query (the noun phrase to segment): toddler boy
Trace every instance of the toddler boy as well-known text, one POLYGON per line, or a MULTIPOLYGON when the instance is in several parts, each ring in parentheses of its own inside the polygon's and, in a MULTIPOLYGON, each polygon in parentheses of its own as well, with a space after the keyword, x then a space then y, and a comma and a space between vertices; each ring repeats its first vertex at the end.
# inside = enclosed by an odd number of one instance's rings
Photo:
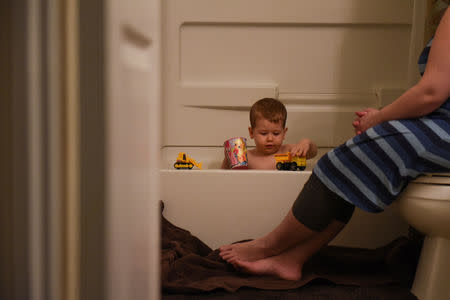
MULTIPOLYGON (((253 104, 250 111, 250 125, 249 130, 250 138, 254 139, 256 147, 247 151, 249 169, 276 169, 276 162, 274 158, 274 154, 278 154, 290 152, 292 155, 301 157, 305 156, 308 159, 315 157, 317 153, 317 147, 314 142, 306 138, 302 139, 296 144, 282 144, 287 130, 286 126, 287 111, 283 103, 278 100, 271 98, 263 98, 253 104)), ((225 156, 222 165, 222 169, 230 169, 230 164, 225 156)))

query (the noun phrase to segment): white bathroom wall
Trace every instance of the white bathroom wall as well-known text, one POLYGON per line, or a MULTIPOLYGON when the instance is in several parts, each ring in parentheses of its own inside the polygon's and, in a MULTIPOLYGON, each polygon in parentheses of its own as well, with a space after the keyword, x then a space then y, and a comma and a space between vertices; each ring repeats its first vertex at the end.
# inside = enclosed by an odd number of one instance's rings
MULTIPOLYGON (((161 179, 161 199, 166 203, 164 214, 174 224, 189 230, 212 247, 241 239, 261 236, 278 224, 287 212, 310 174, 316 160, 329 150, 354 135, 351 124, 355 111, 368 106, 379 107, 391 102, 418 79, 417 59, 423 45, 423 30, 426 4, 424 0, 339 0, 289 0, 285 1, 265 0, 230 1, 220 0, 165 0, 163 4, 163 120, 161 179), (286 105, 288 112, 286 142, 292 143, 305 136, 314 140, 320 148, 317 158, 308 161, 307 171, 298 173, 271 171, 245 171, 217 170, 223 158, 223 141, 231 137, 239 136, 248 137, 248 113, 251 105, 261 97, 275 97, 286 105), (173 170, 173 164, 179 152, 186 152, 208 170, 173 170)), ((371 248, 384 245, 398 236, 407 234, 408 226, 391 208, 380 214, 370 214, 357 209, 350 223, 332 242, 337 245, 371 248)), ((249 148, 255 145, 248 139, 249 148)))
POLYGON ((304 136, 310 137, 321 147, 334 147, 353 135, 351 123, 354 117, 353 111, 368 106, 378 107, 393 100, 410 84, 411 70, 416 70, 415 61, 421 40, 417 39, 414 20, 419 18, 414 7, 419 1, 402 0, 394 1, 344 0, 296 1, 254 0, 250 1, 166 0, 163 5, 164 68, 163 147, 168 148, 175 146, 221 146, 224 140, 234 136, 248 137, 248 111, 253 102, 262 97, 276 97, 286 104, 288 111, 288 130, 287 142, 293 142, 304 136))
POLYGON ((106 196, 105 213, 106 265, 106 299, 159 299, 159 252, 160 219, 159 202, 159 160, 161 84, 161 0, 135 0, 131 1, 109 0, 104 8, 105 20, 105 96, 106 142, 105 165, 106 173, 105 192, 106 196))

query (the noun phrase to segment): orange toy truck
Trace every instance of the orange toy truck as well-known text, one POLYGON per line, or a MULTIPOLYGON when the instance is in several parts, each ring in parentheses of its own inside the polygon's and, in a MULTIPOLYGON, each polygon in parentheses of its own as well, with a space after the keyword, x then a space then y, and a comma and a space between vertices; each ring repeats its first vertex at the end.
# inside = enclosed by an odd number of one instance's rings
POLYGON ((291 171, 300 170, 305 170, 306 166, 306 157, 304 157, 292 156, 290 152, 282 154, 276 154, 274 155, 276 162, 276 168, 279 170, 293 170, 291 171))
POLYGON ((195 160, 190 157, 184 152, 180 152, 178 155, 176 162, 174 164, 174 168, 179 169, 192 169, 194 165, 200 169, 202 168, 201 163, 197 163, 195 160))

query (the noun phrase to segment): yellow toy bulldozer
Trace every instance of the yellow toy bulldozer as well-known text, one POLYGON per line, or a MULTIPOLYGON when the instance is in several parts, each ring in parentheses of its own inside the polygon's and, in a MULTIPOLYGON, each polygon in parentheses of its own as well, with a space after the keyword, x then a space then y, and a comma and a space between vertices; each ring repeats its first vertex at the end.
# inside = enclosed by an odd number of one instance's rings
POLYGON ((276 162, 276 168, 279 170, 293 170, 291 171, 300 170, 305 170, 306 166, 306 157, 304 157, 292 156, 290 152, 286 152, 288 153, 280 154, 276 154, 274 155, 276 162))
POLYGON ((200 169, 201 169, 201 163, 197 163, 194 159, 190 158, 185 152, 180 152, 178 155, 176 162, 174 163, 174 167, 177 169, 192 169, 194 165, 200 169))

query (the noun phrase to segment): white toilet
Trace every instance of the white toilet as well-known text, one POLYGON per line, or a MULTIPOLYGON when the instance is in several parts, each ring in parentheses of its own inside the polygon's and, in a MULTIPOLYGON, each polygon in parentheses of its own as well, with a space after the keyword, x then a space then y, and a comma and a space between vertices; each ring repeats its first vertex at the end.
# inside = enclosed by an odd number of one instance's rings
POLYGON ((426 235, 416 272, 414 282, 411 291, 417 296, 419 300, 450 300, 450 173, 444 174, 433 174, 422 176, 410 183, 400 196, 398 200, 394 202, 401 216, 414 228, 426 235))

